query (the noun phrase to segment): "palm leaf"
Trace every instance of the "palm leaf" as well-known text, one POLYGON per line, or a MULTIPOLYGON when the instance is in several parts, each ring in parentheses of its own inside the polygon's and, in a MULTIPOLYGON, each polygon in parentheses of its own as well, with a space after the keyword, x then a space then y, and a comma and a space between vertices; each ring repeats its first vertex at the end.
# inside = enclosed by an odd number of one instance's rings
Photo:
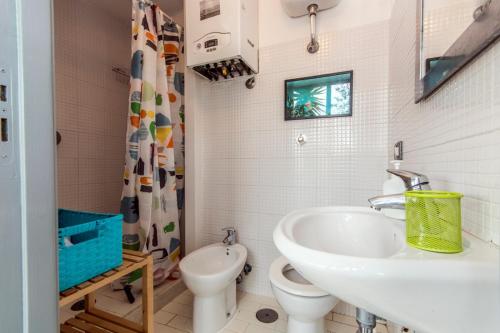
POLYGON ((326 94, 326 86, 316 86, 310 87, 298 87, 293 89, 287 97, 287 103, 286 103, 288 115, 292 118, 306 118, 324 115, 326 94))

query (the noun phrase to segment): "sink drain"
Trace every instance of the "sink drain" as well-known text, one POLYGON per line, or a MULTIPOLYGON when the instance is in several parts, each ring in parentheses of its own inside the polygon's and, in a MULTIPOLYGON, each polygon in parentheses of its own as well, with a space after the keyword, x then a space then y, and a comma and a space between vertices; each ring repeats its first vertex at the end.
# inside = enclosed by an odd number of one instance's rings
POLYGON ((278 318, 278 314, 275 310, 266 308, 258 311, 257 310, 256 316, 259 321, 263 323, 271 323, 275 322, 278 318))

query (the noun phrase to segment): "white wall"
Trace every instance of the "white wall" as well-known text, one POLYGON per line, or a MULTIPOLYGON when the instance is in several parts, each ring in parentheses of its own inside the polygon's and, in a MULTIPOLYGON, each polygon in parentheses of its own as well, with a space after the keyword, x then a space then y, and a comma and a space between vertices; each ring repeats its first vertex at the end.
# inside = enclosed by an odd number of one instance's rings
POLYGON ((81 0, 54 0, 55 18, 56 125, 63 138, 57 149, 58 179, 58 195, 59 207, 89 211, 118 212, 120 204, 125 146, 129 89, 127 77, 122 77, 112 72, 112 67, 121 67, 128 70, 130 59, 130 20, 122 20, 97 6, 94 2, 81 0))
MULTIPOLYGON (((272 242, 272 232, 281 217, 292 210, 303 207, 334 205, 366 205, 369 197, 380 193, 385 174, 387 157, 388 87, 388 24, 385 20, 340 28, 323 26, 324 31, 320 36, 321 47, 318 54, 311 55, 305 50, 308 36, 307 26, 302 38, 292 32, 285 33, 286 26, 302 29, 299 22, 287 17, 282 17, 284 31, 264 38, 264 45, 260 50, 260 72, 257 76, 257 86, 252 90, 245 89, 243 81, 210 84, 200 79, 188 83, 187 152, 193 151, 194 156, 187 158, 193 169, 188 174, 194 181, 187 180, 188 192, 195 193, 188 203, 188 225, 195 220, 196 247, 223 240, 222 226, 235 226, 239 233, 240 240, 249 250, 249 261, 255 269, 244 282, 242 289, 259 294, 271 294, 267 270, 272 261, 280 255, 272 242), (284 79, 342 71, 354 69, 354 104, 352 117, 284 122, 284 79), (295 143, 296 137, 301 133, 307 136, 309 142, 302 147, 295 143), (289 35, 295 40, 283 42, 281 35, 289 35)), ((270 27, 277 19, 261 10, 261 30, 277 31, 270 27)), ((353 18, 358 13, 360 2, 356 2, 348 11, 353 18)), ((379 19, 388 17, 388 12, 379 19)))
MULTIPOLYGON (((319 33, 326 32, 344 30, 355 28, 389 19, 392 7, 395 0, 344 0, 336 7, 319 13, 317 17, 317 28, 319 33)), ((307 38, 310 34, 309 18, 306 16, 292 19, 282 9, 280 0, 259 0, 259 5, 260 47, 264 47, 279 43, 283 43, 301 38, 307 38)))
POLYGON ((462 192, 465 196, 462 203, 463 221, 463 229, 485 240, 500 244, 500 93, 500 42, 493 46, 442 87, 437 93, 418 105, 414 104, 415 38, 415 23, 416 7, 413 1, 397 1, 390 22, 390 121, 389 144, 390 148, 397 140, 403 140, 405 149, 405 168, 429 175, 433 188, 462 192))
MULTIPOLYGON (((239 229, 242 240, 250 249, 250 260, 257 268, 244 287, 256 293, 268 293, 267 268, 277 253, 272 243, 271 233, 280 216, 295 208, 323 204, 364 204, 367 197, 378 192, 385 177, 384 170, 389 157, 387 153, 379 153, 378 144, 386 144, 386 149, 402 138, 405 143, 405 168, 428 174, 434 188, 463 192, 463 229, 486 240, 500 244, 500 172, 500 151, 496 146, 500 139, 499 97, 495 92, 500 89, 500 52, 498 44, 485 53, 428 100, 418 105, 414 105, 415 37, 416 4, 412 1, 395 1, 390 20, 390 29, 386 31, 383 22, 348 28, 322 27, 332 32, 321 34, 321 53, 311 56, 304 51, 308 36, 307 30, 300 35, 299 21, 284 16, 277 1, 261 3, 260 19, 261 33, 261 71, 257 78, 257 86, 252 92, 235 82, 210 85, 200 81, 191 84, 188 112, 191 116, 191 130, 197 133, 188 139, 187 151, 194 151, 189 164, 196 166, 191 174, 196 200, 191 200, 189 225, 194 229, 194 248, 221 239, 220 227, 233 224, 239 229), (342 70, 354 68, 355 107, 353 119, 286 122, 282 121, 283 79, 342 70), (302 148, 293 143, 299 133, 305 133, 311 141, 302 148), (367 165, 371 166, 369 170, 359 170, 367 165), (389 119, 388 130, 383 124, 389 119)), ((344 17, 357 17, 360 2, 351 2, 351 14, 344 17)), ((383 4, 390 7, 391 0, 383 4)))

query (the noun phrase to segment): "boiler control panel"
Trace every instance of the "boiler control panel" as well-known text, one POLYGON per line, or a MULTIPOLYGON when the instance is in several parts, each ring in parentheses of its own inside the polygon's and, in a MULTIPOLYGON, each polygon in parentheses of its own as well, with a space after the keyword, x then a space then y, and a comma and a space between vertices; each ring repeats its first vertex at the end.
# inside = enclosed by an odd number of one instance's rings
POLYGON ((198 40, 194 43, 194 48, 196 53, 200 54, 207 54, 211 53, 216 52, 221 49, 230 44, 231 40, 231 33, 209 33, 202 38, 198 40))

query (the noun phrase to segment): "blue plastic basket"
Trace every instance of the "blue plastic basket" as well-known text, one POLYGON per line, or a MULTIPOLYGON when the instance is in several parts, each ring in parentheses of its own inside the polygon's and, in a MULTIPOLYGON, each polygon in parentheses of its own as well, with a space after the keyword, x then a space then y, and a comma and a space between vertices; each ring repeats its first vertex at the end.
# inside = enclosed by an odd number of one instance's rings
POLYGON ((60 209, 58 214, 59 220, 58 242, 59 250, 59 290, 62 291, 72 287, 118 266, 122 265, 122 215, 101 214, 60 209), (65 238, 71 241, 72 245, 65 245, 65 238))

